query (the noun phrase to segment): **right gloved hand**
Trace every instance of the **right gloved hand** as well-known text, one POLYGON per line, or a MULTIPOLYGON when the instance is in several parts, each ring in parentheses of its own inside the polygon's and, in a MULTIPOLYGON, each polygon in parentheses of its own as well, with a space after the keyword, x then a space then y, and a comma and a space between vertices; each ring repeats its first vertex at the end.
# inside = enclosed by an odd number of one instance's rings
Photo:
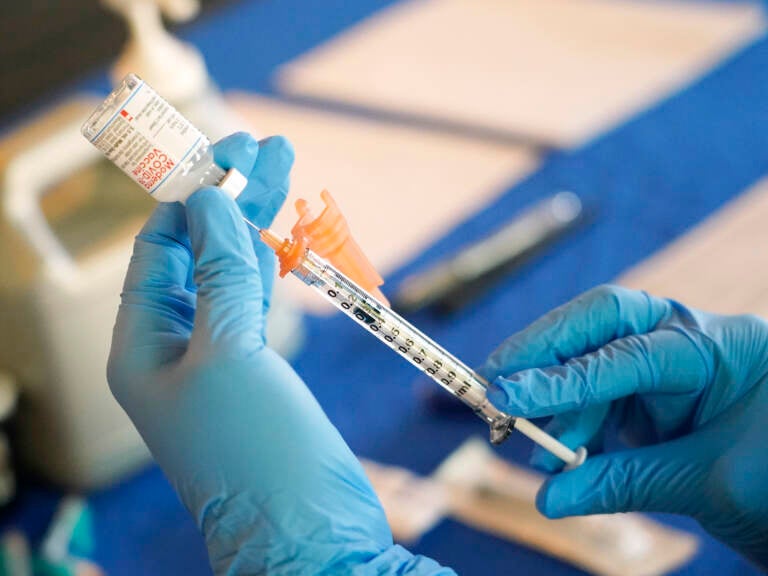
MULTIPOLYGON (((547 430, 572 449, 585 444, 592 455, 577 469, 556 474, 545 483, 537 497, 537 507, 548 517, 649 510, 694 516, 706 530, 766 569, 768 564, 768 323, 754 316, 721 316, 691 310, 675 302, 616 287, 598 287, 544 316, 528 328, 506 340, 479 371, 491 382, 488 397, 496 407, 513 416, 532 417, 553 416, 547 430), (615 422, 630 449, 600 455, 606 424, 615 422)), ((538 447, 533 454, 533 464, 553 472, 563 464, 538 447)))

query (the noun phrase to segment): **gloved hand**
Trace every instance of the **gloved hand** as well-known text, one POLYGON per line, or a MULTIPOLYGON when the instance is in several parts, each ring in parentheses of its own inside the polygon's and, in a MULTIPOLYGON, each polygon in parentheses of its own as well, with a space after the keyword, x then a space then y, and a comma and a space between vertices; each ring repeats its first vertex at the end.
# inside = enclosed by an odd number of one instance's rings
POLYGON ((205 536, 212 567, 217 574, 332 574, 449 573, 430 560, 412 555, 393 543, 384 513, 358 461, 298 376, 264 341, 264 317, 268 307, 275 259, 241 221, 241 212, 259 226, 269 226, 286 195, 293 152, 287 141, 277 136, 258 143, 240 133, 221 142, 215 149, 216 162, 225 168, 233 167, 248 176, 249 184, 236 203, 217 188, 201 189, 181 204, 160 204, 137 238, 114 333, 107 377, 114 395, 127 412, 205 536))
MULTIPOLYGON (((537 496, 538 509, 548 517, 631 511, 655 511, 694 516, 706 530, 765 568, 768 564, 768 435, 768 324, 755 316, 720 316, 687 309, 679 303, 616 287, 598 287, 544 316, 528 328, 506 340, 479 371, 492 382, 488 397, 496 407, 514 416, 537 417, 555 415, 546 428, 572 449, 585 444, 591 455, 580 468, 551 476, 537 496), (608 422, 617 425, 622 437, 631 448, 608 454, 599 454, 608 422)), ((537 447, 532 458, 535 465, 554 472, 562 463, 537 447)))

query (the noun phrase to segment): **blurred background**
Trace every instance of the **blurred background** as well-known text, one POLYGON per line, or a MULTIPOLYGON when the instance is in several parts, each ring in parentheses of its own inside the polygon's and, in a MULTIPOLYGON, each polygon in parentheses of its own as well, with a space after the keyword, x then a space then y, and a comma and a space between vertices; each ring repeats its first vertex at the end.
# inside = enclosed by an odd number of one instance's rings
MULTIPOLYGON (((764 6, 758 1, 678 0, 145 0, 29 0, 0 8, 0 481, 0 574, 22 574, 19 557, 35 556, 36 574, 210 574, 202 537, 107 389, 105 369, 114 318, 134 236, 154 203, 81 137, 80 124, 127 71, 139 74, 214 140, 238 130, 287 136, 297 150, 290 197, 273 228, 285 234, 296 218, 291 201, 303 196, 315 204, 322 188, 332 191, 359 243, 385 278, 384 291, 407 318, 470 365, 478 364, 501 340, 552 308, 597 284, 614 281, 716 312, 768 314, 768 279, 758 246, 768 242, 768 44, 764 6), (485 246, 477 270, 440 291, 427 274, 490 238, 503 241, 485 246)), ((366 468, 385 506, 396 540, 465 574, 525 572, 540 574, 758 574, 756 570, 685 518, 628 515, 603 522, 548 522, 533 512, 533 495, 541 479, 526 467, 530 441, 515 437, 490 453, 475 438, 487 434, 482 422, 292 279, 278 281, 268 329, 270 343, 292 362, 366 468), (492 507, 478 495, 482 490, 498 492, 492 507), (465 458, 495 472, 477 475, 465 458), (457 501, 453 482, 467 490, 457 501)))

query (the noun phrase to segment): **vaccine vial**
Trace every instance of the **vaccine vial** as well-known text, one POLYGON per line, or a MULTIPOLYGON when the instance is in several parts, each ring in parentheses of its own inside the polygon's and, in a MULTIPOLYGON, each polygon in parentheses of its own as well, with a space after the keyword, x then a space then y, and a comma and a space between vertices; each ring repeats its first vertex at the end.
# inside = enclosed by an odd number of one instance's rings
POLYGON ((97 109, 91 115, 81 128, 82 134, 110 160, 157 200, 163 202, 184 201, 193 192, 203 186, 219 186, 235 198, 245 187, 247 179, 235 169, 226 171, 215 163, 211 142, 181 114, 135 74, 128 74, 97 109))

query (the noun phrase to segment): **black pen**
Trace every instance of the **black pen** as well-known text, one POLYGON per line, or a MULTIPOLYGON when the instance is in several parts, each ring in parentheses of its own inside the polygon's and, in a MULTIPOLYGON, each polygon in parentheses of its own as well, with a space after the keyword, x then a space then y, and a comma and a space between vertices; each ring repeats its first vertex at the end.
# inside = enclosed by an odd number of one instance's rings
POLYGON ((578 224, 583 216, 582 203, 578 196, 570 192, 560 192, 535 204, 518 215, 510 222, 490 236, 464 249, 446 261, 441 262, 422 272, 407 277, 400 285, 392 300, 394 309, 406 312, 412 312, 431 305, 446 311, 457 310, 478 296, 504 275, 508 274, 578 224))

